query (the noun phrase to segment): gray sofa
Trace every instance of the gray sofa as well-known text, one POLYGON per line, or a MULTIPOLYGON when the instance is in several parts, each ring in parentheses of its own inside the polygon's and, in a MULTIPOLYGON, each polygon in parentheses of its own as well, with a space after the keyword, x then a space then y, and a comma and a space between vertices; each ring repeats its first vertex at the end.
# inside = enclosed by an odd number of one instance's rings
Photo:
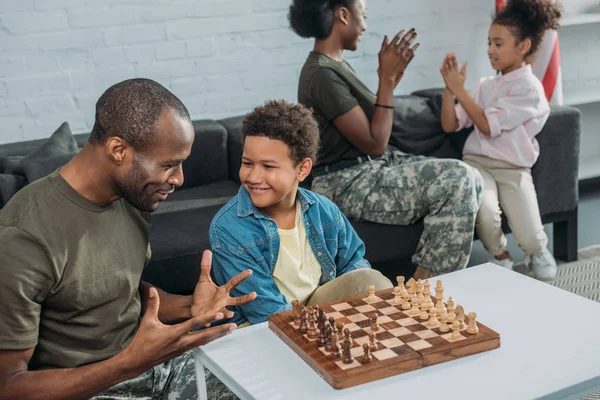
MULTIPOLYGON (((172 293, 191 293, 199 276, 199 265, 202 252, 209 247, 208 230, 211 219, 223 204, 236 194, 239 186, 238 173, 241 162, 242 145, 241 124, 243 116, 216 121, 212 120, 194 121, 196 137, 190 157, 183 163, 185 182, 152 216, 153 224, 151 236, 152 259, 144 274, 144 279, 172 293)), ((566 260, 575 260, 577 252, 577 221, 580 112, 571 107, 554 107, 547 125, 538 137, 541 148, 541 155, 533 171, 543 222, 554 224, 554 252, 556 257, 566 260)), ((401 274, 411 275, 410 257, 416 248, 423 227, 421 222, 407 227, 376 224, 363 221, 351 221, 366 246, 367 258, 375 267, 391 277, 401 274)), ((38 140, 0 145, 0 167, 6 159, 14 162, 33 153, 44 144, 46 140, 38 140)), ((22 171, 6 173, 0 169, 0 191, 5 198, 28 182, 22 171)), ((38 168, 42 165, 52 169, 65 162, 65 154, 57 158, 45 156, 32 161, 38 168)), ((438 89, 414 93, 419 96, 441 96, 438 89)), ((79 148, 87 142, 87 134, 73 136, 79 148)), ((460 142, 452 144, 455 156, 459 154, 460 142)), ((462 137, 458 134, 453 140, 462 137)))

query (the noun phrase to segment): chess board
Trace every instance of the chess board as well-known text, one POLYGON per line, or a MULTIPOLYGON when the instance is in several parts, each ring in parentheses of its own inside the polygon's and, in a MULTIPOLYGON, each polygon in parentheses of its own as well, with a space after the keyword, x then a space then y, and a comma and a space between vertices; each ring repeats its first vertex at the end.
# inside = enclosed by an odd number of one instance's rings
POLYGON ((401 306, 394 303, 392 289, 388 289, 376 293, 376 300, 367 302, 367 294, 320 305, 327 317, 334 317, 336 321, 341 321, 350 330, 352 342, 351 353, 354 357, 352 364, 344 364, 340 358, 336 359, 332 358, 324 347, 318 347, 315 339, 309 339, 307 335, 300 332, 291 311, 270 316, 268 320, 269 328, 291 348, 312 368, 335 389, 342 389, 440 363, 498 348, 500 344, 500 335, 477 321, 479 332, 475 334, 468 334, 465 329, 459 330, 460 338, 452 339, 452 330, 444 334, 436 327, 430 327, 417 316, 409 316, 409 310, 402 310, 401 306), (374 313, 378 315, 377 323, 379 327, 375 333, 377 349, 371 352, 372 361, 364 362, 362 345, 369 342, 369 335, 371 331, 370 316, 374 313))

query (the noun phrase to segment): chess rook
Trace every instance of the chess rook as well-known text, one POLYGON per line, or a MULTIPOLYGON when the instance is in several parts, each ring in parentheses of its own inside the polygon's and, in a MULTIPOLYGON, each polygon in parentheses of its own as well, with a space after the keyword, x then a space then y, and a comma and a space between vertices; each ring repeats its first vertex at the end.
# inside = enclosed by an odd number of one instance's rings
POLYGON ((479 331, 479 329, 476 322, 476 313, 474 312, 469 312, 467 318, 468 318, 468 322, 466 332, 469 334, 477 334, 479 331))

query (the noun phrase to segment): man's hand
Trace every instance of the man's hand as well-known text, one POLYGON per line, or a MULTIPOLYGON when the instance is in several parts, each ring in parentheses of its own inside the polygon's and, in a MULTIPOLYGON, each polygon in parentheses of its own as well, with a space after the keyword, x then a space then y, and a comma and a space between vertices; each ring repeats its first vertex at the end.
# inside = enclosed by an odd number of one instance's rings
POLYGON ((444 80, 446 87, 452 94, 456 95, 459 91, 464 90, 464 88, 466 77, 466 70, 467 64, 465 61, 459 71, 458 66, 457 58, 455 53, 448 53, 446 56, 440 69, 441 74, 444 80))
POLYGON ((229 318, 233 317, 233 312, 225 308, 228 306, 237 306, 244 305, 252 301, 256 298, 256 292, 237 297, 230 297, 231 291, 240 283, 252 274, 251 270, 244 271, 234 277, 223 286, 217 286, 212 280, 210 276, 212 261, 212 251, 206 250, 203 254, 201 262, 201 270, 199 280, 194 291, 191 309, 191 317, 197 317, 210 316, 220 312, 225 318, 229 318))
POLYGON ((158 318, 158 313, 160 301, 156 288, 150 287, 149 296, 144 314, 142 318, 137 332, 130 344, 120 353, 116 356, 120 361, 128 378, 135 377, 156 365, 160 364, 180 355, 189 350, 205 344, 230 333, 238 327, 234 324, 226 324, 194 332, 193 331, 225 317, 222 313, 204 314, 203 316, 195 317, 176 325, 163 325, 158 318))

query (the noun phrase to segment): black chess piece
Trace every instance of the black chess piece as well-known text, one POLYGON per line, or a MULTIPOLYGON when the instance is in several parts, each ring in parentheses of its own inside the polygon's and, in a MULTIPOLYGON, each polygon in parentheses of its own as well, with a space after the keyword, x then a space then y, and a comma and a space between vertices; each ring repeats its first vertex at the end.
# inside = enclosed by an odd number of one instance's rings
POLYGON ((300 325, 299 330, 302 334, 306 334, 308 331, 307 315, 307 311, 305 307, 303 305, 300 311, 300 325))
POLYGON ((331 338, 331 334, 332 330, 331 326, 328 321, 327 323, 326 321, 324 329, 325 335, 325 349, 328 353, 332 351, 331 338))
POLYGON ((354 360, 354 359, 351 353, 351 348, 352 344, 351 340, 348 337, 343 341, 342 346, 342 362, 345 364, 351 364, 354 360))

